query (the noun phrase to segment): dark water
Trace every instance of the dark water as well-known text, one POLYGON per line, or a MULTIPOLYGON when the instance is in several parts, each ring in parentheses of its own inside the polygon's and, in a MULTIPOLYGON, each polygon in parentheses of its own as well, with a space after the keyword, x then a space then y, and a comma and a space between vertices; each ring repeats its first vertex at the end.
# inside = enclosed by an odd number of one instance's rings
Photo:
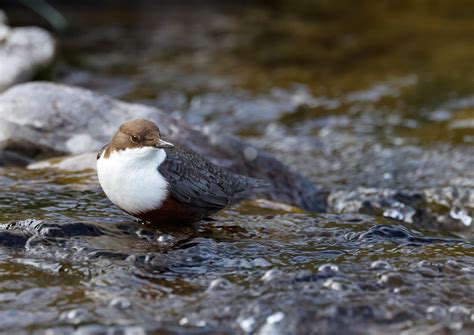
POLYGON ((69 19, 72 28, 61 40, 61 55, 48 76, 56 81, 87 87, 124 100, 157 106, 197 126, 215 127, 239 135, 267 150, 330 191, 330 213, 316 215, 258 203, 246 203, 223 212, 196 231, 190 228, 144 227, 112 206, 99 189, 94 172, 72 173, 0 169, 0 246, 0 330, 5 332, 100 333, 106 330, 132 334, 148 332, 208 334, 245 333, 274 334, 317 333, 392 334, 449 333, 472 334, 474 330, 474 167, 474 47, 474 8, 468 1, 428 3, 414 1, 396 5, 368 2, 322 2, 317 5, 304 2, 248 7, 204 5, 87 9, 60 8, 69 19))

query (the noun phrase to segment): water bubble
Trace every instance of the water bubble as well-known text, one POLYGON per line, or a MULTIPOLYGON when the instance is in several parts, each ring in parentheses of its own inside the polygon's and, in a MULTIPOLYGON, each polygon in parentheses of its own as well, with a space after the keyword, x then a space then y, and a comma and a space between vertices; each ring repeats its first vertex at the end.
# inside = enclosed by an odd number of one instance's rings
POLYGON ((110 306, 117 307, 122 309, 126 309, 130 307, 131 305, 131 304, 130 300, 124 297, 116 297, 111 300, 109 304, 110 306))
POLYGON ((337 265, 331 264, 322 264, 317 270, 323 274, 329 275, 333 275, 339 272, 339 269, 337 265))
POLYGON ((392 266, 386 261, 380 260, 376 260, 378 261, 375 261, 370 264, 370 268, 376 270, 391 270, 392 268, 392 266))
POLYGON ((387 172, 383 174, 383 178, 388 180, 393 178, 392 174, 387 172))
POLYGON ((431 267, 431 262, 430 262, 426 260, 423 260, 417 263, 418 267, 431 267))
POLYGON ((387 209, 387 210, 383 212, 383 216, 394 219, 399 221, 403 221, 404 217, 403 213, 400 210, 391 208, 392 209, 387 209))
POLYGON ((327 279, 323 284, 323 286, 331 289, 337 291, 341 291, 345 289, 346 287, 344 284, 331 278, 329 279, 327 279))
POLYGON ((77 324, 82 323, 88 319, 89 317, 87 310, 83 309, 75 309, 67 312, 64 312, 59 318, 63 320, 73 324, 77 324))
POLYGON ((244 150, 244 156, 247 161, 252 161, 256 159, 258 155, 258 150, 252 147, 246 147, 244 150))
POLYGON ((237 320, 237 322, 243 331, 247 333, 251 333, 254 329, 256 321, 254 317, 248 317, 246 318, 237 320))
POLYGON ((256 258, 251 261, 252 266, 259 267, 268 267, 272 264, 263 258, 256 258))
POLYGON ((449 213, 452 218, 460 221, 466 226, 471 226, 473 218, 463 209, 459 209, 453 208, 449 213))
POLYGON ((274 335, 279 334, 281 333, 279 327, 278 329, 278 324, 284 319, 285 315, 285 314, 281 312, 277 312, 267 317, 266 322, 262 327, 260 330, 259 334, 262 335, 274 335))
POLYGON ((157 239, 158 242, 161 243, 168 243, 173 240, 173 236, 164 234, 162 235, 160 235, 157 239))
POLYGON ((214 280, 210 283, 207 291, 221 291, 228 290, 234 285, 227 280, 223 278, 219 278, 214 280))
POLYGON ((281 277, 283 273, 281 270, 277 269, 273 269, 266 271, 264 275, 260 279, 264 282, 268 282, 272 281, 281 277))
POLYGON ((267 323, 273 324, 279 322, 284 319, 285 315, 283 312, 277 312, 267 317, 267 323))

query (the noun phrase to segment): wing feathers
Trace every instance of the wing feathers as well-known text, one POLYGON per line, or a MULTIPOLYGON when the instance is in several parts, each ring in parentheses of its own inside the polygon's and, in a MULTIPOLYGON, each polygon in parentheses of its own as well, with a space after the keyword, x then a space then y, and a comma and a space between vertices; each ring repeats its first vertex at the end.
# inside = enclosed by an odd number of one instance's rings
POLYGON ((170 195, 178 201, 194 207, 202 207, 207 208, 212 211, 216 211, 233 204, 243 198, 239 194, 255 186, 259 187, 263 182, 250 178, 238 175, 217 166, 191 151, 182 147, 174 147, 176 148, 166 150, 167 157, 158 169, 162 175, 166 178, 169 183, 169 187, 170 195))

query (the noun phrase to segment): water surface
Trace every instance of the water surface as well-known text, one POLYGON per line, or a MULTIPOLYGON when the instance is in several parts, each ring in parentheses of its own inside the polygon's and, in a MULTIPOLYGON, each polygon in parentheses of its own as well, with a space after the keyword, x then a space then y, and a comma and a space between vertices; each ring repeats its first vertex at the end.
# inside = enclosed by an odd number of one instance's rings
POLYGON ((70 333, 74 328, 87 333, 100 332, 106 326, 126 331, 211 334, 378 333, 472 333, 474 329, 474 252, 472 222, 474 207, 474 127, 473 6, 466 1, 428 7, 415 1, 394 5, 359 2, 356 15, 349 1, 335 4, 248 6, 194 5, 89 9, 60 8, 71 22, 71 30, 60 39, 61 55, 46 78, 95 90, 124 100, 157 106, 193 124, 236 134, 267 150, 331 192, 329 214, 310 214, 251 201, 224 211, 195 230, 188 227, 145 227, 111 205, 99 188, 94 171, 72 173, 5 168, 0 170, 0 246, 0 309, 1 331, 70 333))

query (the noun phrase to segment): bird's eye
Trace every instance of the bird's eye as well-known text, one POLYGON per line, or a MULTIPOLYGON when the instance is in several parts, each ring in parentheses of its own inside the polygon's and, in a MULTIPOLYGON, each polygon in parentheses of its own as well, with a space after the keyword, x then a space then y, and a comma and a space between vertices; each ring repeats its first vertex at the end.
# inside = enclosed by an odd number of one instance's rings
POLYGON ((134 135, 130 136, 130 138, 131 142, 136 143, 138 143, 139 139, 139 137, 135 135, 134 135))

